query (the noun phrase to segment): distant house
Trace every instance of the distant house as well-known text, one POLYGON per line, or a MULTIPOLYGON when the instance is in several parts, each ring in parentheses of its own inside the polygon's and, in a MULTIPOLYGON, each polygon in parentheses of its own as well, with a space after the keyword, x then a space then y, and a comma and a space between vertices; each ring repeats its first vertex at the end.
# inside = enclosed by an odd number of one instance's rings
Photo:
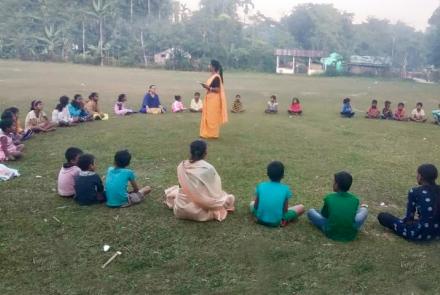
POLYGON ((391 63, 391 58, 387 57, 363 56, 351 56, 349 61, 347 64, 347 69, 350 74, 357 75, 385 76, 390 73, 391 69, 392 61, 391 63))
POLYGON ((309 75, 318 74, 323 72, 322 66, 319 62, 321 57, 325 56, 325 53, 322 51, 311 50, 293 49, 276 49, 274 53, 276 57, 276 73, 281 74, 285 74, 306 73, 309 75), (318 62, 314 62, 315 59, 318 62))
POLYGON ((191 59, 191 55, 189 53, 178 48, 170 48, 166 50, 165 50, 154 55, 154 63, 158 65, 166 65, 167 61, 168 61, 177 55, 180 55, 187 59, 191 59))

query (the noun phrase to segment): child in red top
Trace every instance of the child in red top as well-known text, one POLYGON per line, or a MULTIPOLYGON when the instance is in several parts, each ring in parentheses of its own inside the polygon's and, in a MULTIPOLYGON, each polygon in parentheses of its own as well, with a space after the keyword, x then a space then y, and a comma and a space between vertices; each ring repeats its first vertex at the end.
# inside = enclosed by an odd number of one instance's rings
POLYGON ((406 121, 409 119, 406 116, 405 106, 402 102, 398 104, 398 108, 396 110, 394 114, 394 120, 401 121, 406 121))
POLYGON ((302 107, 298 98, 293 98, 292 103, 289 108, 288 113, 291 115, 302 115, 302 107))
POLYGON ((378 102, 378 101, 374 99, 373 101, 372 99, 372 103, 370 107, 367 112, 366 118, 371 119, 379 119, 381 114, 380 111, 377 106, 378 102))

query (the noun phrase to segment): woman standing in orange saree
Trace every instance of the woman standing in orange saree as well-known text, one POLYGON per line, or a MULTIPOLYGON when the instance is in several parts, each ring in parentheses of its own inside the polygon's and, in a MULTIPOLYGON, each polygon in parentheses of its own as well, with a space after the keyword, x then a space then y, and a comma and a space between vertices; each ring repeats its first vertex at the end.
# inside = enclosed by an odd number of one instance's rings
POLYGON ((212 60, 210 66, 211 76, 203 86, 207 91, 205 98, 204 105, 202 113, 200 129, 200 137, 207 139, 215 139, 219 138, 220 132, 220 126, 228 121, 227 102, 223 82, 223 70, 221 65, 217 60, 212 60))
POLYGON ((204 221, 213 220, 222 221, 227 218, 228 212, 234 211, 234 207, 235 197, 223 191, 222 186, 221 179, 216 170, 213 166, 204 160, 207 154, 207 145, 205 141, 197 140, 190 145, 191 159, 181 162, 177 169, 177 173, 179 184, 165 190, 165 203, 169 208, 173 210, 175 216, 180 219, 185 219, 199 221, 204 221))

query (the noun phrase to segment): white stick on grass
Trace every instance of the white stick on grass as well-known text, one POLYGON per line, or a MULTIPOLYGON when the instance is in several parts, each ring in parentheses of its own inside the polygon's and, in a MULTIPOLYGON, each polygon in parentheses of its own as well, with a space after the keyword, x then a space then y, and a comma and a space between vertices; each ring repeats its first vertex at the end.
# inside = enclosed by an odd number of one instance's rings
POLYGON ((103 269, 110 263, 118 256, 122 254, 122 252, 118 251, 113 255, 113 256, 109 258, 107 262, 101 266, 103 269))

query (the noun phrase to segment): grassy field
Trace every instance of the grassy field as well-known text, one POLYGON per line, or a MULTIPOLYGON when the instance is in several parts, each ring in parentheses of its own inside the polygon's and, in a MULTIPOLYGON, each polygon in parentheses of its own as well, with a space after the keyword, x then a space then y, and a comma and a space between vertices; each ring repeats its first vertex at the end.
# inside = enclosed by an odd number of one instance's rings
MULTIPOLYGON (((0 184, 0 294, 356 294, 439 294, 438 274, 440 268, 439 243, 416 245, 393 236, 378 224, 376 217, 381 210, 380 203, 386 202, 391 213, 403 215, 407 189, 416 185, 415 172, 419 163, 430 162, 440 167, 440 128, 434 125, 365 120, 360 114, 354 120, 341 119, 338 114, 342 97, 351 96, 354 108, 362 112, 366 110, 372 98, 392 100, 394 109, 398 101, 405 101, 411 110, 417 101, 424 101, 427 113, 440 102, 440 86, 359 78, 315 78, 226 72, 225 79, 229 100, 240 92, 248 112, 230 116, 230 122, 223 128, 221 140, 209 142, 208 159, 220 172, 225 190, 237 196, 237 211, 224 222, 200 223, 176 220, 162 202, 164 188, 177 183, 176 168, 179 162, 187 157, 189 143, 198 137, 199 114, 167 114, 163 116, 134 116, 87 124, 36 137, 26 143, 26 157, 10 166, 19 169, 22 177, 0 184), (308 208, 321 206, 323 195, 330 191, 333 172, 345 169, 354 175, 353 191, 369 205, 370 215, 356 242, 345 244, 330 241, 313 228, 305 217, 283 229, 270 229, 253 223, 247 211, 256 184, 265 179, 265 166, 273 159, 284 161, 287 170, 285 180, 295 193, 294 202, 301 202, 308 208), (110 209, 103 206, 79 207, 72 201, 61 199, 55 193, 57 174, 62 163, 64 151, 68 146, 77 146, 97 156, 98 172, 102 175, 111 163, 116 150, 126 148, 133 153, 132 167, 138 174, 138 183, 151 185, 154 190, 150 198, 140 205, 127 209, 110 209), (305 112, 302 118, 290 118, 283 112, 275 116, 263 115, 265 104, 271 94, 277 94, 282 109, 286 109, 293 96, 300 96, 305 112), (117 249, 124 253, 105 270, 100 267, 117 249), (111 251, 103 253, 103 244, 111 244, 111 251)), ((12 105, 20 107, 22 121, 33 98, 43 98, 47 114, 51 112, 59 96, 99 91, 103 110, 110 112, 118 93, 127 93, 132 107, 137 109, 147 84, 157 84, 163 102, 170 106, 174 94, 181 94, 187 106, 193 92, 199 89, 196 81, 207 79, 207 73, 176 72, 7 61, 0 61, 0 110, 12 105)))

